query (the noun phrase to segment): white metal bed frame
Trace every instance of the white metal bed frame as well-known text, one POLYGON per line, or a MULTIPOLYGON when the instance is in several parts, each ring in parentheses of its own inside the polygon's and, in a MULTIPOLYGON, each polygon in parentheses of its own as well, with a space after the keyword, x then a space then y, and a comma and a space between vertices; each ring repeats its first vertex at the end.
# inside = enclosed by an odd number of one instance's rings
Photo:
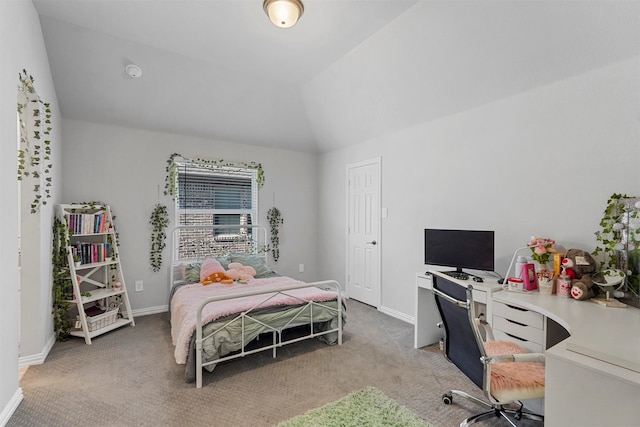
POLYGON ((196 355, 196 388, 202 388, 202 369, 207 366, 259 352, 272 349, 273 358, 277 358, 277 348, 303 340, 337 332, 338 336, 337 343, 342 345, 342 320, 343 310, 339 284, 335 281, 331 280, 304 284, 281 287, 276 289, 253 291, 230 295, 210 298, 202 302, 197 312, 195 349, 196 355), (247 311, 239 313, 219 328, 213 331, 208 335, 203 337, 202 310, 211 302, 265 294, 265 299, 247 311), (239 319, 242 323, 242 339, 241 350, 237 353, 215 359, 207 362, 203 362, 203 341, 223 330, 227 325, 239 319), (281 328, 275 328, 253 317, 253 312, 264 303, 279 294, 283 294, 298 299, 302 305, 296 307, 298 313, 281 328), (246 346, 244 328, 246 319, 259 323, 269 330, 272 334, 272 343, 252 350, 244 350, 246 346), (287 291, 311 287, 328 288, 336 293, 336 309, 321 302, 308 301, 292 295, 287 291), (322 305, 335 313, 337 320, 337 326, 321 332, 314 332, 313 308, 318 305, 322 305), (290 327, 308 325, 309 329, 308 333, 300 337, 283 340, 282 332, 290 327), (311 322, 296 323, 296 320, 308 307, 311 313, 311 322))
MULTIPOLYGON (((334 280, 324 281, 285 286, 273 289, 252 291, 214 297, 204 300, 200 305, 196 314, 195 348, 196 364, 196 388, 202 388, 203 371, 204 367, 266 350, 272 350, 273 358, 277 358, 277 348, 300 341, 333 333, 337 333, 337 344, 342 345, 343 308, 340 284, 334 280), (213 302, 252 296, 265 294, 265 298, 250 309, 233 316, 220 327, 203 337, 203 329, 202 312, 207 305, 213 302), (237 352, 205 362, 203 362, 203 342, 223 330, 227 325, 239 320, 242 326, 242 336, 241 349, 237 352), (273 327, 253 317, 258 309, 279 294, 295 298, 301 302, 295 308, 298 312, 286 324, 279 328, 273 327), (250 343, 245 341, 245 323, 248 319, 265 327, 272 335, 272 343, 252 350, 245 350, 246 345, 250 343), (336 293, 336 308, 332 307, 325 302, 308 301, 288 292, 309 287, 317 287, 336 293), (336 313, 337 325, 326 330, 318 332, 313 331, 315 323, 313 312, 317 305, 336 313), (295 338, 283 339, 283 331, 289 328, 308 325, 309 329, 307 334, 295 338), (296 320, 308 309, 311 317, 310 321, 297 322, 296 320)), ((267 253, 257 251, 262 245, 266 246, 266 229, 258 225, 227 225, 221 226, 211 225, 209 226, 179 226, 174 228, 171 234, 171 254, 172 260, 169 277, 170 290, 174 282, 174 267, 179 263, 194 261, 203 259, 180 259, 178 243, 180 232, 184 230, 211 230, 211 236, 214 236, 214 230, 225 229, 252 228, 252 233, 250 245, 255 250, 254 254, 260 257, 267 265, 267 253)), ((202 242, 203 247, 211 246, 211 242, 202 242)), ((240 237, 238 243, 243 243, 240 237)), ((210 237, 211 241, 216 238, 210 237)))

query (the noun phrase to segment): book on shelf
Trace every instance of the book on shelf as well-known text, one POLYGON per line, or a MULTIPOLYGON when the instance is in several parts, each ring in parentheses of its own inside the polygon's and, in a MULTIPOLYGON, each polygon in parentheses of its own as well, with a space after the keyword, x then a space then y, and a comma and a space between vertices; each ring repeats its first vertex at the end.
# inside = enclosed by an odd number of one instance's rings
POLYGON ((84 234, 96 234, 108 232, 106 217, 106 212, 100 212, 95 214, 71 213, 68 216, 68 226, 73 235, 84 234))
POLYGON ((88 264, 102 262, 109 260, 112 255, 112 246, 108 243, 77 242, 72 245, 71 250, 74 257, 78 255, 82 264, 88 264))

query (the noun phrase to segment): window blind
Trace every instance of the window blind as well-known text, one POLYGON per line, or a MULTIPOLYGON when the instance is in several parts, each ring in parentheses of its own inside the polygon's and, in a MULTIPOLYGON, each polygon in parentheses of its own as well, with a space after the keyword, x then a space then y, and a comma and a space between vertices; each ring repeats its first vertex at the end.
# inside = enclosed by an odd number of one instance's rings
MULTIPOLYGON (((257 217, 258 205, 257 200, 257 171, 249 168, 223 167, 208 168, 191 163, 178 163, 176 209, 176 217, 181 225, 250 225, 254 223, 253 219, 257 217)), ((216 231, 216 235, 232 235, 241 233, 241 229, 221 229, 216 231)))
POLYGON ((178 208, 182 210, 200 209, 213 210, 228 210, 243 211, 251 213, 257 205, 257 191, 255 191, 255 171, 250 169, 223 168, 214 170, 191 165, 181 165, 178 174, 178 208))

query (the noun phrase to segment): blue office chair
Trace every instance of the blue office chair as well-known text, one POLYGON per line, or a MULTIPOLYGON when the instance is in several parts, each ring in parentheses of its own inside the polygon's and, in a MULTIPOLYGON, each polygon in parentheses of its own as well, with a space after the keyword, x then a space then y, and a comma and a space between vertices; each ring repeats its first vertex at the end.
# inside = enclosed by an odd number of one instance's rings
POLYGON ((445 404, 452 404, 454 394, 468 399, 489 410, 465 419, 460 425, 461 427, 494 417, 502 417, 515 427, 515 421, 525 418, 543 422, 543 417, 524 410, 522 400, 544 398, 544 355, 539 353, 527 353, 515 343, 504 341, 494 341, 491 327, 476 316, 472 293, 472 286, 465 288, 447 279, 434 275, 432 279, 436 304, 440 313, 445 333, 444 354, 447 359, 452 362, 483 391, 488 401, 481 400, 463 391, 451 390, 443 394, 442 399, 445 404))

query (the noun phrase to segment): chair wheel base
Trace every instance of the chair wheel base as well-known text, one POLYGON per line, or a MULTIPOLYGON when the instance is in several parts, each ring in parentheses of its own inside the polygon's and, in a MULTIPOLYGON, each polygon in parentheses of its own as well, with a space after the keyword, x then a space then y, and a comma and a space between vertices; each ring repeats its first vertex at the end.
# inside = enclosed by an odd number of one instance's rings
POLYGON ((448 405, 452 404, 453 400, 453 397, 451 393, 446 393, 442 395, 442 402, 448 405))

